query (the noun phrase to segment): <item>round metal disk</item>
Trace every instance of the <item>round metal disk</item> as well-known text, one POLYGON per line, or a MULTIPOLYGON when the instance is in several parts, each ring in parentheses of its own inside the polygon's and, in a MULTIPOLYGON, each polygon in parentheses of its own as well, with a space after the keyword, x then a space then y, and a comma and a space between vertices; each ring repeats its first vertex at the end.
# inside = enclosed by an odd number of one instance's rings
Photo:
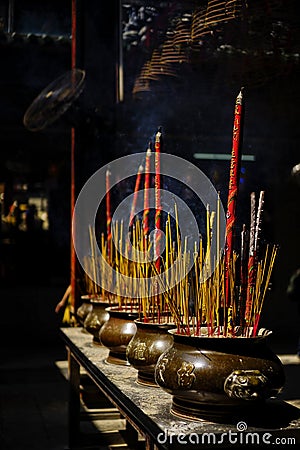
POLYGON ((24 115, 23 122, 26 128, 32 131, 42 130, 55 121, 65 112, 78 97, 81 93, 84 87, 85 71, 78 69, 73 69, 59 77, 45 88, 35 99, 29 107, 24 115))

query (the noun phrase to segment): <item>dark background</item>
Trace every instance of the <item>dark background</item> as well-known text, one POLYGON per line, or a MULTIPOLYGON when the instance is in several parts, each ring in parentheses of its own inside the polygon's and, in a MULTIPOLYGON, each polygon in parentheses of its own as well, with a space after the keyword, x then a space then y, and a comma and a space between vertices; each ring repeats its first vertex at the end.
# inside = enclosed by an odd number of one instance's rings
POLYGON ((294 270, 300 266, 299 211, 300 183, 296 176, 291 176, 291 169, 300 162, 299 151, 299 6, 297 0, 249 1, 241 17, 212 27, 207 34, 182 48, 189 56, 184 62, 173 63, 172 68, 177 76, 159 76, 149 81, 147 90, 133 90, 144 63, 150 60, 153 53, 174 30, 184 14, 190 14, 196 8, 208 6, 206 1, 184 2, 127 2, 122 9, 123 22, 124 101, 118 102, 116 69, 119 55, 118 39, 119 19, 118 2, 76 2, 78 10, 77 39, 77 67, 86 70, 86 86, 84 92, 61 118, 42 131, 32 132, 24 127, 23 116, 30 104, 47 85, 71 68, 71 1, 0 1, 1 28, 0 33, 0 181, 5 187, 5 196, 1 206, 4 217, 15 199, 26 204, 29 196, 42 195, 48 200, 49 229, 28 234, 1 224, 1 283, 6 289, 12 284, 20 286, 28 284, 58 284, 58 292, 63 292, 69 281, 70 223, 70 128, 75 124, 77 132, 77 192, 93 172, 116 157, 144 151, 159 125, 163 127, 165 152, 175 154, 193 162, 206 173, 220 191, 223 202, 227 196, 229 161, 195 160, 194 153, 230 153, 235 98, 241 86, 245 86, 246 99, 243 153, 255 155, 255 162, 242 163, 243 172, 240 192, 238 233, 242 222, 249 219, 250 191, 266 190, 263 230, 266 239, 281 246, 272 281, 272 291, 266 301, 262 324, 271 328, 283 340, 287 333, 297 335, 299 326, 296 306, 287 299, 286 290, 289 278, 294 270), (139 32, 147 24, 147 39, 141 40, 139 32), (135 32, 129 36, 124 34, 127 29, 135 32), (141 15, 128 26, 134 15, 141 15), (141 14, 141 7, 148 8, 141 14))

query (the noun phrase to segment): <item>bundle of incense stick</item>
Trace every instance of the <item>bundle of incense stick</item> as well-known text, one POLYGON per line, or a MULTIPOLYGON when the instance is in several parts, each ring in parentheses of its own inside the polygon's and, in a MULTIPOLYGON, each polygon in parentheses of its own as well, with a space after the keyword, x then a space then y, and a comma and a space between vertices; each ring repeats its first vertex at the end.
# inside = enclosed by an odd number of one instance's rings
MULTIPOLYGON (((177 206, 174 204, 175 218, 175 229, 171 230, 171 220, 169 214, 164 225, 165 249, 159 267, 153 259, 153 245, 145 235, 143 225, 140 220, 135 220, 131 234, 132 246, 128 247, 123 231, 123 223, 113 222, 112 227, 113 242, 118 242, 118 249, 114 248, 113 259, 116 276, 110 282, 116 295, 120 307, 139 309, 141 320, 158 322, 173 321, 177 325, 178 333, 189 335, 220 337, 234 337, 238 336, 251 337, 256 336, 263 305, 268 288, 278 248, 270 245, 262 246, 260 236, 263 208, 264 192, 260 192, 259 203, 255 212, 255 194, 251 194, 251 210, 250 239, 245 238, 249 233, 245 224, 241 233, 240 254, 234 249, 229 260, 225 260, 225 254, 220 247, 220 198, 217 199, 216 211, 211 211, 211 207, 207 204, 206 217, 206 243, 201 237, 199 243, 195 243, 193 253, 187 250, 187 238, 180 235, 177 206), (210 251, 212 239, 216 232, 217 251, 221 260, 213 272, 210 251), (231 304, 224 315, 225 282, 227 282, 231 300, 231 304), (157 277, 161 293, 157 294, 152 281, 153 277, 157 277), (191 260, 195 263, 188 274, 185 269, 191 260), (229 268, 229 279, 225 278, 225 267, 229 268), (161 270, 167 273, 164 281, 160 276, 161 270)), ((107 254, 107 244, 102 233, 101 252, 109 264, 110 260, 107 254)), ((103 276, 107 277, 107 272, 99 266, 103 276)), ((90 261, 95 261, 92 249, 90 261)), ((99 270, 97 263, 93 270, 99 270)))
MULTIPOLYGON (((277 252, 277 246, 262 245, 260 237, 263 208, 264 192, 260 192, 259 203, 255 212, 255 195, 251 193, 251 211, 250 240, 245 239, 248 232, 246 225, 243 225, 239 253, 234 249, 229 260, 225 262, 225 254, 219 246, 220 236, 220 199, 218 198, 215 212, 207 204, 206 219, 207 230, 206 243, 201 237, 199 243, 195 243, 193 253, 187 250, 187 238, 180 235, 177 207, 175 203, 175 229, 171 231, 171 220, 169 214, 164 225, 166 243, 159 268, 153 259, 153 245, 144 234, 143 224, 137 219, 132 229, 132 247, 128 247, 123 237, 123 223, 113 222, 112 227, 113 240, 118 243, 119 250, 115 250, 113 255, 116 278, 112 281, 120 307, 138 308, 141 320, 159 322, 172 321, 177 325, 178 333, 188 335, 216 337, 253 337, 257 335, 259 322, 265 297, 268 289, 277 252), (217 233, 217 250, 220 254, 220 261, 213 272, 210 251, 213 233, 217 233), (230 276, 228 282, 231 305, 224 315, 225 281, 225 270, 228 265, 230 276), (152 277, 157 277, 161 293, 157 295, 152 281, 152 277), (188 274, 185 269, 192 259, 194 265, 188 274), (167 274, 165 278, 160 277, 160 267, 167 274)), ((105 255, 107 245, 102 237, 102 254, 105 255)))
MULTIPOLYGON (((128 308, 131 307, 139 310, 140 316, 145 322, 154 321, 168 320, 170 316, 170 311, 166 304, 166 296, 158 293, 151 279, 157 275, 157 266, 153 261, 153 246, 148 237, 145 237, 143 227, 141 221, 136 220, 131 230, 131 238, 132 242, 129 247, 124 237, 122 228, 123 224, 116 221, 112 225, 112 233, 114 242, 118 242, 118 249, 114 248, 114 265, 115 271, 114 288, 119 306, 128 308)), ((162 258, 162 265, 164 263, 162 258)))
MULTIPOLYGON (((151 144, 149 144, 145 157, 145 164, 138 167, 129 225, 130 243, 124 237, 123 222, 111 222, 110 197, 106 199, 108 214, 106 240, 103 233, 101 239, 102 266, 98 267, 106 281, 107 290, 115 293, 120 307, 138 308, 141 317, 145 322, 152 321, 158 322, 173 321, 177 326, 177 332, 188 335, 219 337, 253 337, 257 335, 259 322, 266 293, 268 289, 277 252, 277 246, 262 245, 260 237, 264 202, 264 191, 260 192, 258 204, 256 209, 255 192, 250 195, 250 227, 243 226, 240 243, 235 242, 233 230, 237 222, 236 210, 240 167, 243 106, 242 89, 236 99, 234 120, 232 152, 226 222, 225 248, 221 250, 220 221, 221 200, 218 193, 216 205, 206 205, 206 237, 194 245, 193 254, 188 248, 187 237, 180 234, 177 204, 173 205, 175 226, 171 227, 170 213, 163 224, 160 194, 161 182, 160 174, 161 128, 157 132, 154 146, 155 154, 153 159, 155 178, 155 210, 154 229, 165 234, 165 248, 161 255, 161 233, 156 233, 152 243, 150 239, 149 200, 151 161, 151 144), (135 214, 137 194, 144 177, 144 210, 142 222, 135 214), (211 249, 213 237, 217 245, 215 260, 212 262, 211 249), (107 273, 104 262, 116 270, 107 273), (193 263, 190 272, 185 269, 193 263)), ((94 251, 94 243, 91 238, 92 260, 95 260, 94 251)), ((107 185, 109 185, 110 173, 107 173, 107 185)), ((93 272, 95 281, 98 275, 93 272)))
POLYGON ((109 261, 107 253, 107 243, 105 240, 104 235, 102 232, 100 246, 102 255, 104 258, 104 260, 98 256, 96 250, 97 246, 95 230, 90 224, 89 229, 89 236, 90 250, 89 254, 84 257, 83 263, 84 275, 83 279, 84 291, 87 294, 91 296, 101 296, 104 301, 110 302, 111 297, 109 293, 112 286, 113 286, 113 282, 112 278, 103 265, 103 260, 109 261), (105 285, 109 287, 106 290, 102 287, 103 285, 101 278, 105 276, 106 274, 106 281, 105 285))
MULTIPOLYGON (((181 242, 172 247, 172 251, 168 255, 169 244, 166 245, 165 267, 170 265, 169 285, 174 284, 174 280, 182 280, 169 289, 166 284, 165 301, 170 310, 173 320, 177 325, 179 334, 215 337, 253 337, 257 335, 259 322, 266 293, 268 289, 277 252, 277 246, 266 245, 259 248, 263 201, 264 193, 260 192, 260 199, 254 222, 250 224, 254 229, 254 249, 245 241, 246 225, 243 226, 242 239, 240 246, 240 255, 234 250, 229 261, 225 261, 225 252, 221 254, 220 262, 211 275, 210 249, 212 232, 219 233, 219 208, 217 207, 216 215, 207 208, 207 232, 206 247, 201 238, 198 246, 196 242, 193 256, 186 249, 186 245, 183 246, 183 252, 180 251, 181 242), (226 267, 229 267, 228 289, 232 300, 231 305, 224 314, 224 304, 226 282, 225 273, 226 267), (193 257, 194 264, 192 270, 185 276, 184 266, 193 257), (178 253, 173 251, 175 247, 179 249, 178 253), (217 225, 213 226, 215 216, 217 225), (174 265, 176 258, 178 263, 174 265), (239 275, 243 272, 243 278, 239 275)), ((168 230, 168 220, 166 228, 168 230)))
POLYGON ((100 279, 99 262, 96 257, 96 245, 95 234, 92 227, 90 225, 89 230, 89 235, 90 251, 89 255, 86 255, 83 262, 84 264, 84 285, 85 293, 89 295, 94 296, 100 295, 99 289, 100 283, 100 279), (92 278, 87 274, 92 274, 92 278))
POLYGON ((99 288, 95 282, 88 274, 93 272, 93 266, 91 258, 87 256, 85 256, 83 261, 84 265, 84 280, 83 278, 84 294, 91 296, 97 296, 98 294, 98 290, 99 288))

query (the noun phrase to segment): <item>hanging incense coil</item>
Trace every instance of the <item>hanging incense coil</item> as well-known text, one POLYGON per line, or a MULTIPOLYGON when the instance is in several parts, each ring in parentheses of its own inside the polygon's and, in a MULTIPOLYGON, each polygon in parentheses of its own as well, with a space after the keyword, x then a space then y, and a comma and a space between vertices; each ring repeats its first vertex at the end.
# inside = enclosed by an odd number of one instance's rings
POLYGON ((196 41, 201 38, 206 34, 211 32, 213 28, 222 22, 227 22, 231 20, 236 19, 242 16, 243 10, 243 0, 218 1, 220 0, 210 0, 208 4, 206 9, 200 8, 195 11, 193 15, 192 21, 191 34, 192 41, 196 41))
POLYGON ((154 81, 160 80, 159 79, 160 74, 161 76, 161 54, 159 50, 157 49, 155 49, 152 54, 152 55, 149 66, 149 72, 147 76, 148 79, 154 81))
POLYGON ((173 39, 167 39, 163 45, 162 52, 162 61, 165 63, 174 63, 172 64, 187 62, 187 56, 185 51, 180 51, 174 46, 173 39))
POLYGON ((191 29, 191 39, 193 44, 194 42, 199 40, 206 34, 211 31, 206 29, 205 19, 206 17, 206 9, 200 8, 193 13, 191 29))
POLYGON ((179 49, 183 46, 187 46, 190 43, 191 39, 191 23, 190 19, 187 17, 184 19, 180 18, 180 20, 177 24, 174 32, 173 43, 174 47, 179 49))
POLYGON ((222 22, 238 18, 242 15, 243 1, 241 0, 233 0, 225 1, 213 0, 209 0, 208 3, 206 15, 205 20, 205 26, 210 27, 222 22))
POLYGON ((172 64, 163 62, 161 65, 161 75, 173 77, 177 77, 178 75, 176 71, 176 70, 172 64))
POLYGON ((148 78, 153 81, 157 81, 162 76, 177 76, 176 71, 169 62, 165 61, 162 55, 161 51, 155 49, 152 55, 149 68, 149 73, 148 78))
POLYGON ((149 92, 150 90, 150 84, 148 75, 149 73, 150 61, 147 61, 142 68, 142 69, 138 77, 136 78, 132 92, 134 94, 141 92, 149 92))
MULTIPOLYGON (((135 94, 139 92, 145 92, 151 90, 150 83, 152 81, 159 81, 161 76, 169 76, 176 77, 177 75, 176 70, 169 61, 164 58, 161 52, 157 49, 155 49, 152 55, 151 60, 146 62, 143 67, 139 75, 136 80, 133 88, 132 93, 135 94)), ((172 62, 178 62, 178 57, 172 58, 172 62)), ((171 49, 173 50, 168 51, 168 55, 175 51, 175 49, 171 49)))

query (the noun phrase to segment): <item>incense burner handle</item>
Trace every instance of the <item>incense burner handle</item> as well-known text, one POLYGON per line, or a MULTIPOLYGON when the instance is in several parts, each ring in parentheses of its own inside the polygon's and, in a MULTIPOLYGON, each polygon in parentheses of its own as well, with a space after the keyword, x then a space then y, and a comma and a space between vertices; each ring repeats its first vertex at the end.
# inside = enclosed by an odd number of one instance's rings
POLYGON ((228 397, 236 399, 249 400, 257 400, 265 397, 264 392, 268 381, 267 377, 258 370, 235 370, 225 379, 224 386, 224 390, 228 397))

